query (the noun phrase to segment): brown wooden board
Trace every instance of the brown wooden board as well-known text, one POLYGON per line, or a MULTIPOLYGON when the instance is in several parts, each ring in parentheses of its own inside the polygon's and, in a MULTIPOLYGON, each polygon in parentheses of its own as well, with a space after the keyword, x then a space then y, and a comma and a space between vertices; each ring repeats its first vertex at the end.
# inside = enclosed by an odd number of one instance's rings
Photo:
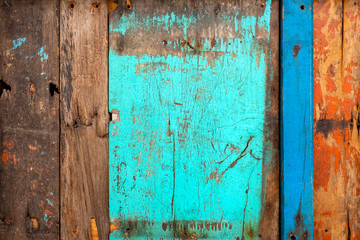
POLYGON ((58 26, 58 14, 59 6, 57 2, 44 0, 28 1, 23 0, 15 1, 8 0, 0 2, 0 152, 1 156, 0 167, 0 239, 58 239, 59 233, 59 96, 57 92, 57 86, 59 81, 58 26))
POLYGON ((108 203, 108 113, 107 105, 108 93, 107 57, 108 40, 108 9, 106 1, 96 1, 84 0, 75 2, 62 0, 60 4, 60 68, 61 90, 61 185, 60 189, 61 195, 61 239, 88 239, 92 236, 98 235, 99 239, 107 239, 109 230, 108 203), (99 232, 91 234, 90 223, 93 217, 92 226, 97 226, 99 232))
POLYGON ((342 1, 336 0, 322 1, 316 0, 314 4, 314 124, 314 201, 315 239, 360 239, 360 224, 359 220, 360 212, 360 170, 359 109, 360 92, 359 77, 360 77, 358 44, 360 40, 360 7, 358 1, 342 1))

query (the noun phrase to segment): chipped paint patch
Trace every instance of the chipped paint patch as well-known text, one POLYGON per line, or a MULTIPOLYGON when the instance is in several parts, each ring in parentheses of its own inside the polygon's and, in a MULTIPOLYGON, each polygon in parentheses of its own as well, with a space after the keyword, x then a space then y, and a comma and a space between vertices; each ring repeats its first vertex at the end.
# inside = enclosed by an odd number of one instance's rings
POLYGON ((14 50, 15 49, 21 46, 26 40, 26 38, 19 38, 13 41, 13 43, 14 45, 12 49, 14 50))

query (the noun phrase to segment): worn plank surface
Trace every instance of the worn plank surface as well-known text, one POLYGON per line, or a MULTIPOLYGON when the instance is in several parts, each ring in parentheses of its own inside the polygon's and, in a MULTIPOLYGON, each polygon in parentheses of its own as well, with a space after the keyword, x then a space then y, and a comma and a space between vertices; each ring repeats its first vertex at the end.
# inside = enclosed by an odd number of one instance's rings
POLYGON ((360 95, 359 76, 359 53, 357 45, 360 40, 360 10, 359 3, 355 1, 314 1, 314 106, 315 128, 314 137, 315 149, 314 153, 315 223, 315 239, 360 239, 360 225, 359 221, 360 213, 360 189, 359 182, 360 178, 359 147, 359 112, 358 107, 360 95))
POLYGON ((281 50, 281 66, 282 73, 281 92, 281 100, 282 104, 281 115, 281 136, 282 140, 281 147, 282 160, 281 173, 282 188, 281 191, 281 205, 282 209, 281 220, 281 235, 282 239, 313 239, 314 230, 313 207, 313 93, 312 37, 313 39, 312 14, 312 1, 309 0, 300 2, 295 0, 283 1, 282 29, 281 40, 282 45, 281 50))
POLYGON ((107 54, 108 43, 107 38, 108 20, 108 13, 107 1, 97 1, 83 0, 74 2, 62 0, 60 10, 60 70, 61 92, 61 213, 61 239, 90 239, 91 235, 90 222, 94 218, 92 226, 97 226, 99 239, 107 239, 109 230, 108 203, 108 113, 107 54))
POLYGON ((117 239, 129 236, 133 239, 187 239, 191 238, 204 239, 276 239, 278 235, 278 173, 276 168, 278 164, 278 131, 277 126, 278 100, 278 1, 184 1, 136 0, 121 3, 110 15, 109 92, 109 108, 113 111, 110 127, 110 217, 115 229, 110 238, 117 239))
POLYGON ((58 30, 58 11, 59 7, 57 1, 22 1, 1 1, 0 6, 0 136, 0 239, 58 239, 59 233, 59 96, 54 90, 58 84, 59 79, 58 30))

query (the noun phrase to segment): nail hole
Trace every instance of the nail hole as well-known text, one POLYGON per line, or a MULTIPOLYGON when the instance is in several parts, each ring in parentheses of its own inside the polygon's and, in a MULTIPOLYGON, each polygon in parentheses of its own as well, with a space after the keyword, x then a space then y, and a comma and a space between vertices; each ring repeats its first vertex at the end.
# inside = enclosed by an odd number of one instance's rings
POLYGON ((167 41, 165 40, 163 40, 162 43, 163 45, 167 45, 167 41))
POLYGON ((57 95, 58 94, 60 93, 59 89, 56 84, 52 83, 49 83, 49 90, 51 97, 53 97, 56 91, 57 95))
POLYGON ((324 230, 326 234, 328 231, 327 229, 324 230))
POLYGON ((72 10, 75 6, 75 2, 69 2, 69 6, 72 10))
POLYGON ((9 85, 5 82, 2 80, 0 80, 0 98, 1 96, 2 95, 4 90, 8 93, 12 92, 11 91, 11 89, 10 85, 9 85))
POLYGON ((131 9, 131 5, 128 4, 127 7, 129 9, 131 9))
POLYGON ((300 8, 301 10, 305 10, 305 6, 303 5, 301 5, 300 8))

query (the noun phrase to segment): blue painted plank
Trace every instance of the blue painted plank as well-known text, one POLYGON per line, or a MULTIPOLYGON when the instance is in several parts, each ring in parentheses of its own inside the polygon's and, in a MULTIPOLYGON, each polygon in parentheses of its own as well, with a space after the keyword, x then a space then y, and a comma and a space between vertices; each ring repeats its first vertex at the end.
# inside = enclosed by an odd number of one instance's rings
POLYGON ((281 225, 282 231, 281 235, 282 239, 313 239, 314 233, 313 218, 313 115, 313 84, 312 47, 313 35, 312 12, 312 1, 308 0, 300 1, 292 0, 282 2, 283 10, 281 36, 281 123, 281 149, 282 167, 281 171, 282 175, 281 198, 281 225))
POLYGON ((132 9, 119 11, 111 18, 109 64, 109 110, 113 109, 114 117, 109 129, 110 137, 110 219, 119 228, 111 234, 111 239, 119 239, 129 236, 133 239, 181 239, 193 237, 199 239, 250 239, 258 236, 258 226, 261 219, 263 188, 262 184, 263 170, 266 82, 272 65, 267 63, 270 59, 270 28, 271 0, 267 0, 264 5, 254 4, 255 10, 250 14, 239 9, 239 4, 214 4, 204 5, 201 13, 192 6, 181 6, 182 0, 175 5, 147 8, 147 1, 132 2, 132 9))

